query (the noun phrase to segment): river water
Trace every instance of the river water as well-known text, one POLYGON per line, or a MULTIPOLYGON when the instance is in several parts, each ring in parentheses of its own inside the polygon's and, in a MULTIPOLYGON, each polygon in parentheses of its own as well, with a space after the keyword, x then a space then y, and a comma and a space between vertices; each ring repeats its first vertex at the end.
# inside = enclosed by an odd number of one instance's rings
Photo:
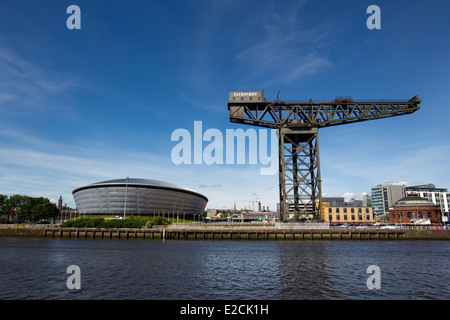
POLYGON ((232 241, 128 240, 16 238, 0 238, 0 300, 66 300, 70 299, 107 300, 116 299, 159 300, 257 300, 362 299, 407 299, 430 300, 450 298, 449 256, 450 252, 449 241, 306 241, 232 241), (80 289, 69 289, 67 282, 75 278, 79 279, 80 289), (67 268, 73 264, 79 267, 79 273, 67 273, 67 268), (369 266, 378 266, 379 274, 373 274, 367 270, 369 266), (369 277, 372 284, 380 285, 369 290, 368 283, 369 277))

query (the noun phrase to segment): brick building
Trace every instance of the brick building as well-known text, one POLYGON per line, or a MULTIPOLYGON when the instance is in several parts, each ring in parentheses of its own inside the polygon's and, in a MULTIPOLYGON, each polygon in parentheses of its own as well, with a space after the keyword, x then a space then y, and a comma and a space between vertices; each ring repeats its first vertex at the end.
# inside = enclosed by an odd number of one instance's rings
POLYGON ((417 196, 417 194, 410 194, 405 197, 397 201, 389 210, 389 217, 391 223, 412 223, 411 219, 429 219, 432 224, 438 224, 442 223, 441 212, 440 207, 429 200, 421 197, 417 196))

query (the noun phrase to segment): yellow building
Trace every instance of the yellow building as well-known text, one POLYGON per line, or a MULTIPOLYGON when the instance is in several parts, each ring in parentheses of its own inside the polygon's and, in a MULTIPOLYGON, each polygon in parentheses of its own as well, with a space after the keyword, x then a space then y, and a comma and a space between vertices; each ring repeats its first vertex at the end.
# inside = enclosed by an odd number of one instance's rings
POLYGON ((352 206, 334 207, 328 206, 325 204, 322 208, 322 216, 325 222, 329 222, 331 224, 337 223, 342 224, 347 222, 348 223, 369 224, 374 222, 374 219, 372 207, 358 207, 352 206))

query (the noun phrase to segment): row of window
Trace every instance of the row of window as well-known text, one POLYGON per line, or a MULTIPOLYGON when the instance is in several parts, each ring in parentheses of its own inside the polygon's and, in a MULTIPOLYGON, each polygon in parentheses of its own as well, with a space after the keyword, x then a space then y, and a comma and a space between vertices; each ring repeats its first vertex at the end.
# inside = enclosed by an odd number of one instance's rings
POLYGON ((370 215, 366 215, 364 220, 362 215, 357 215, 359 216, 352 215, 350 216, 350 220, 348 219, 348 215, 343 215, 343 219, 341 220, 341 215, 336 215, 334 220, 332 215, 329 215, 329 220, 330 222, 334 221, 371 221, 371 217, 370 215), (358 220, 356 220, 356 218, 357 216, 358 220))
MULTIPOLYGON (((418 218, 423 218, 425 217, 424 213, 420 212, 417 213, 407 212, 406 216, 409 218, 417 217, 418 218)), ((402 212, 393 212, 392 215, 392 216, 394 219, 397 215, 400 219, 402 216, 402 212)), ((427 218, 432 218, 432 212, 427 212, 426 215, 427 218)), ((435 212, 435 217, 437 218, 439 217, 439 213, 437 212, 435 212)))
MULTIPOLYGON (((335 208, 335 213, 340 213, 340 209, 342 209, 343 213, 348 213, 348 209, 344 207, 345 208, 337 208, 339 207, 335 208)), ((333 212, 333 208, 329 207, 328 209, 328 213, 332 213, 333 212)), ((355 213, 355 210, 356 208, 350 208, 350 213, 355 213)), ((362 208, 357 208, 357 210, 360 215, 362 212, 362 208)), ((369 208, 365 208, 365 213, 369 213, 370 212, 369 208)))

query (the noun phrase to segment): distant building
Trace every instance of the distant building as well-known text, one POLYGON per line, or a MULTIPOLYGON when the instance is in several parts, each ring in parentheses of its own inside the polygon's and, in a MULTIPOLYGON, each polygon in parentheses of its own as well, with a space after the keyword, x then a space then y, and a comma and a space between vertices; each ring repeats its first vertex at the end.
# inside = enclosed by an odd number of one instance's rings
POLYGON ((322 203, 325 203, 325 205, 335 207, 344 206, 345 200, 345 198, 343 197, 322 197, 322 203))
POLYGON ((279 220, 279 214, 271 212, 265 212, 259 211, 261 212, 253 212, 255 211, 246 212, 244 211, 239 213, 235 213, 230 216, 230 220, 234 222, 274 222, 279 220))
POLYGON ((58 207, 59 211, 62 211, 63 207, 63 199, 61 194, 60 197, 58 201, 58 207))
POLYGON ((372 224, 374 221, 374 217, 372 207, 354 206, 341 206, 337 207, 333 206, 328 206, 324 205, 322 211, 323 209, 323 220, 332 224, 354 223, 361 224, 372 224))
POLYGON ((404 197, 405 197, 405 185, 384 184, 380 184, 372 187, 371 201, 374 215, 377 216, 385 214, 389 214, 389 208, 393 206, 395 202, 404 197))
POLYGON ((407 223, 405 224, 413 223, 416 221, 420 221, 429 220, 430 223, 442 223, 441 211, 438 205, 435 204, 429 200, 418 196, 417 194, 412 193, 399 200, 390 208, 389 213, 390 222, 395 223, 407 223))
POLYGON ((367 193, 363 193, 362 206, 372 206, 371 198, 369 194, 367 193))
POLYGON ((406 195, 412 194, 416 194, 420 197, 427 199, 432 202, 440 208, 442 215, 442 219, 444 222, 448 222, 448 215, 450 211, 449 209, 450 199, 450 192, 445 188, 436 188, 434 184, 428 183, 426 184, 417 185, 409 186, 405 187, 406 195))

